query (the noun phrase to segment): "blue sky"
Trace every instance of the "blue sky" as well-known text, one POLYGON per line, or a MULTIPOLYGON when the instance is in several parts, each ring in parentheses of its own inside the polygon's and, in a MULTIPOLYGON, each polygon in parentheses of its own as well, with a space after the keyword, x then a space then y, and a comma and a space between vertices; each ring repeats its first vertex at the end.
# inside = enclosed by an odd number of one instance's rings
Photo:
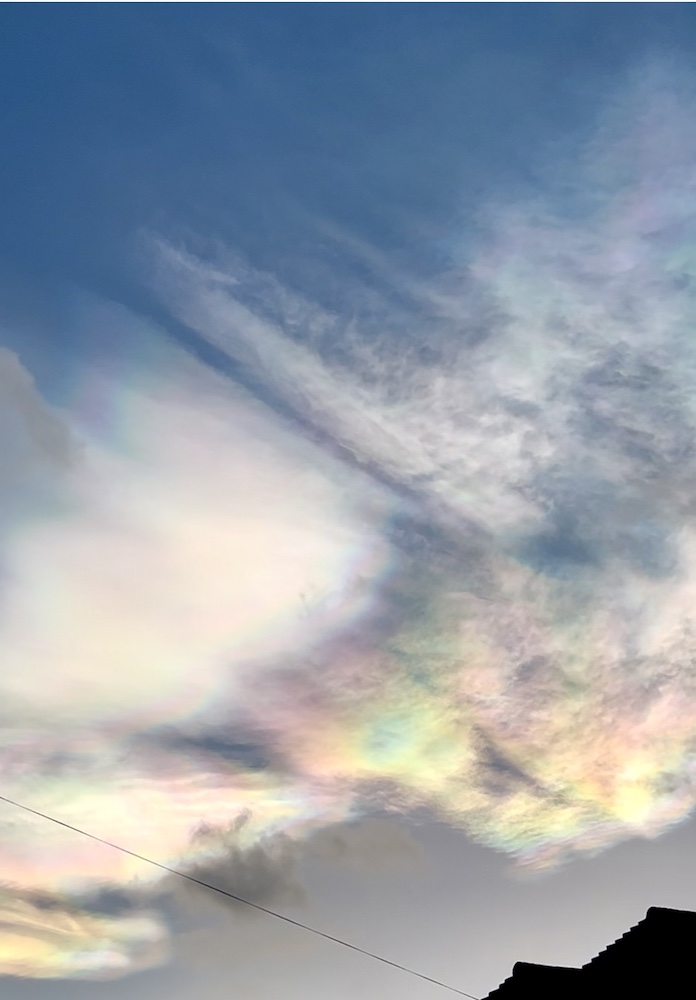
MULTIPOLYGON (((688 4, 5 4, 0 15, 0 185, 0 488, 1 794, 190 872, 482 997, 521 959, 579 965, 656 904, 693 908, 694 685, 696 355, 692 335, 696 265, 696 17, 688 4)), ((233 907, 226 908, 117 853, 6 805, 0 813, 0 975, 12 1000, 93 997, 344 995, 427 997, 444 991, 233 907)))

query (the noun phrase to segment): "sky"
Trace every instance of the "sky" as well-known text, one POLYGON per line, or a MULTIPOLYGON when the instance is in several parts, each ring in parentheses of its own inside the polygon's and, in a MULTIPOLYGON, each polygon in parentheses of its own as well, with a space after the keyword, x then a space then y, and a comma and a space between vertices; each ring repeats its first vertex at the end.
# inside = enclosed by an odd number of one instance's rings
POLYGON ((7 1000, 128 1000, 309 997, 436 998, 446 990, 167 873, 166 865, 479 998, 496 988, 517 960, 580 966, 657 905, 696 909, 696 611, 696 16, 690 4, 5 4, 0 11, 0 636, 0 986, 7 1000))

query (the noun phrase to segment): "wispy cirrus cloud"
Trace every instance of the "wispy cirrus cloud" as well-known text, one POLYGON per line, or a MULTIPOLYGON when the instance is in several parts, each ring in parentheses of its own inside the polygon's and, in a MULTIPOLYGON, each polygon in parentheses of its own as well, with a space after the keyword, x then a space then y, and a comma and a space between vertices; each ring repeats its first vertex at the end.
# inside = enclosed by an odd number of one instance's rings
POLYGON ((417 283, 410 323, 399 340, 388 323, 379 330, 390 300, 365 318, 320 306, 222 251, 210 262, 165 242, 156 246, 161 294, 175 315, 267 385, 302 417, 418 507, 424 520, 451 539, 476 539, 454 568, 432 552, 432 576, 403 589, 404 617, 378 652, 357 641, 332 651, 320 670, 299 669, 292 684, 286 677, 280 704, 265 687, 257 709, 303 773, 357 783, 388 782, 387 800, 434 804, 478 838, 536 864, 574 850, 595 850, 633 834, 653 835, 689 813, 694 803, 691 648, 694 571, 693 489, 696 368, 692 343, 695 156, 690 138, 696 105, 690 80, 656 67, 630 81, 572 161, 551 164, 544 189, 511 204, 499 198, 482 207, 482 224, 457 249, 457 264, 427 289, 417 283))

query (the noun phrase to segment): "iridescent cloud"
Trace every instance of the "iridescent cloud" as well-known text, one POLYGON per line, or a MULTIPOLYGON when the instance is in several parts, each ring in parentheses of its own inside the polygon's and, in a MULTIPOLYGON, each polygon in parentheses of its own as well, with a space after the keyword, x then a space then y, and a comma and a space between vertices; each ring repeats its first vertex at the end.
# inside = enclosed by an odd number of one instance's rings
MULTIPOLYGON (((3 793, 160 861, 193 865, 223 849, 195 836, 202 825, 237 830, 238 851, 276 833, 299 836, 318 823, 344 820, 352 810, 344 795, 204 750, 200 738, 171 738, 171 727, 228 721, 242 712, 244 678, 281 664, 286 653, 309 656, 314 647, 363 616, 392 565, 381 527, 391 508, 386 493, 296 436, 263 406, 168 344, 162 335, 112 307, 91 305, 83 322, 108 325, 119 338, 115 361, 80 351, 71 360, 71 379, 54 389, 52 405, 45 403, 16 356, 3 354, 3 426, 17 455, 5 478, 3 584, 0 630, 4 653, 0 763, 3 793)), ((12 975, 100 975, 143 965, 142 935, 152 932, 152 917, 80 914, 80 899, 100 886, 157 882, 162 873, 130 857, 6 806, 2 810, 3 852, 0 881, 18 890, 53 894, 53 905, 45 910, 32 974, 32 921, 25 922, 19 940, 3 924, 5 968, 12 975)))
MULTIPOLYGON (((0 636, 8 665, 2 680, 5 733, 0 768, 8 795, 167 864, 211 865, 235 837, 235 857, 279 834, 292 838, 381 809, 425 808, 535 869, 636 836, 656 836, 694 809, 696 713, 693 654, 696 633, 696 350, 694 346, 696 214, 695 103, 681 83, 648 76, 613 104, 585 151, 526 203, 489 202, 474 237, 457 243, 449 272, 428 285, 389 273, 382 306, 363 326, 242 265, 233 254, 206 262, 160 239, 152 241, 154 283, 174 316, 233 361, 242 383, 263 387, 263 403, 124 313, 90 311, 90 323, 111 322, 122 339, 109 364, 83 350, 48 409, 13 358, 1 369, 22 391, 7 411, 24 431, 7 518, 0 636), (41 458, 29 411, 60 430, 59 472, 41 458), (390 311, 394 289, 411 304, 411 327, 402 335, 390 311)), ((158 932, 140 903, 122 917, 84 914, 66 938, 64 923, 96 886, 133 886, 153 892, 160 876, 141 862, 4 808, 0 819, 6 849, 0 875, 16 894, 46 892, 55 902, 50 933, 21 918, 21 945, 8 918, 3 970, 23 975, 111 973, 117 961, 93 959, 103 949, 136 968, 158 932), (73 958, 82 934, 88 959, 73 958)))

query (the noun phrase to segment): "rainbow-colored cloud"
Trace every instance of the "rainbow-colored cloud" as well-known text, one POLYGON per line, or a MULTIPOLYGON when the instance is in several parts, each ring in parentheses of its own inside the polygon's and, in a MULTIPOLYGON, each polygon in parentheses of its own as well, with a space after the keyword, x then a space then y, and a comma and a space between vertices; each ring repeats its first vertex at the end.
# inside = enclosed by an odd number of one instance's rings
MULTIPOLYGON (((1 432, 14 442, 4 510, 0 775, 6 795, 166 864, 194 869, 283 837, 301 841, 317 830, 380 810, 427 809, 534 869, 635 836, 656 836, 691 813, 696 801, 696 506, 696 272, 696 154, 690 97, 650 79, 614 103, 572 175, 526 203, 488 205, 475 239, 460 241, 449 273, 427 285, 391 274, 381 309, 361 326, 227 257, 205 262, 161 240, 151 240, 156 286, 170 312, 233 363, 237 381, 207 369, 184 348, 115 306, 85 304, 79 323, 84 334, 48 404, 16 357, 1 355, 1 432), (385 319, 395 298, 410 302, 411 329, 385 319)), ((160 960, 167 930, 151 909, 161 874, 140 861, 4 806, 0 878, 7 887, 0 915, 0 973, 30 976, 109 975, 160 960), (127 888, 129 904, 119 913, 100 912, 89 901, 113 887, 127 888)))

